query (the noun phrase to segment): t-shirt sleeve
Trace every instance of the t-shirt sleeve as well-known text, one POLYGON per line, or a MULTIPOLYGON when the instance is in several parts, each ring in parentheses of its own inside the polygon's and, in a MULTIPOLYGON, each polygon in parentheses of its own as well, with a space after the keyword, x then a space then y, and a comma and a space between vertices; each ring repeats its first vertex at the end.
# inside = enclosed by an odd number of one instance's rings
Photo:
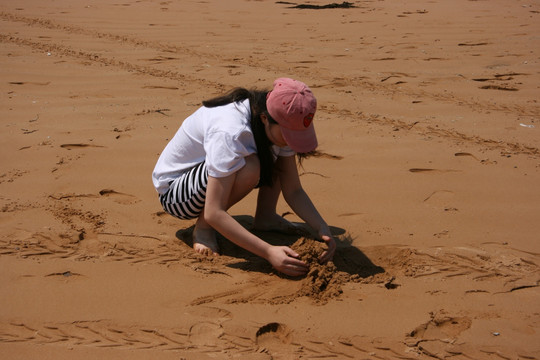
POLYGON ((204 142, 205 152, 206 150, 206 163, 209 176, 216 177, 225 177, 241 169, 246 163, 244 158, 254 152, 254 151, 244 144, 241 138, 242 134, 237 138, 226 132, 220 131, 216 131, 207 135, 204 142))

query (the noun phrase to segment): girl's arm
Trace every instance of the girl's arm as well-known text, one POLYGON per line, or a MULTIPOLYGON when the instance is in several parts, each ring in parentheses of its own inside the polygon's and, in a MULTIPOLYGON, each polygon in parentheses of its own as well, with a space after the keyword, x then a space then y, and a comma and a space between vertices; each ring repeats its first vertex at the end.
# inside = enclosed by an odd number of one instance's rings
POLYGON ((287 157, 278 157, 275 165, 278 172, 283 195, 286 201, 295 213, 309 225, 316 230, 319 235, 327 244, 328 250, 323 253, 320 259, 323 263, 332 259, 336 248, 336 244, 327 224, 317 210, 311 200, 302 187, 299 177, 296 163, 294 155, 287 157))
POLYGON ((290 248, 283 246, 272 246, 248 231, 229 215, 227 211, 230 195, 236 179, 236 172, 226 177, 220 178, 216 178, 209 176, 208 180, 204 213, 204 217, 207 223, 229 240, 241 247, 265 259, 271 263, 274 268, 288 275, 295 276, 304 275, 307 271, 307 265, 303 262, 297 259, 299 255, 290 248))

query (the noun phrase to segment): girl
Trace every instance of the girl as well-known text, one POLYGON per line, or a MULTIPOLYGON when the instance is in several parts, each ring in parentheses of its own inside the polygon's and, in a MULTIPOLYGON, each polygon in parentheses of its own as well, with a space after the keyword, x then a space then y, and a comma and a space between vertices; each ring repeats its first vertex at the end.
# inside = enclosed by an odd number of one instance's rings
POLYGON ((272 246, 247 230, 227 213, 228 209, 243 198, 255 188, 259 187, 256 212, 254 220, 254 230, 292 230, 295 226, 276 213, 276 205, 281 192, 292 210, 318 233, 327 244, 328 248, 321 256, 320 261, 325 263, 333 257, 336 245, 327 225, 301 186, 294 155, 312 152, 318 145, 312 120, 316 109, 316 100, 309 88, 302 82, 287 78, 280 78, 274 81, 273 90, 269 92, 237 88, 222 96, 203 102, 203 106, 185 120, 178 131, 162 152, 153 172, 153 182, 165 211, 181 219, 197 219, 193 234, 193 247, 198 253, 209 255, 218 253, 216 231, 234 243, 270 262, 275 269, 290 276, 305 275, 308 270, 307 265, 298 258, 298 254, 287 246, 272 246))

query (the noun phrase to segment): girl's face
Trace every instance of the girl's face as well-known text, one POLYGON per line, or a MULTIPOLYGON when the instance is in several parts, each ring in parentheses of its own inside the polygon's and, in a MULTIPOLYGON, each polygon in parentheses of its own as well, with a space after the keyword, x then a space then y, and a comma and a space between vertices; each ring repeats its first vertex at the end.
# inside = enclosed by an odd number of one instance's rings
POLYGON ((283 147, 287 146, 287 144, 283 137, 280 126, 277 124, 269 122, 269 121, 265 115, 262 115, 261 118, 263 122, 265 127, 265 131, 268 138, 273 144, 279 147, 283 147))

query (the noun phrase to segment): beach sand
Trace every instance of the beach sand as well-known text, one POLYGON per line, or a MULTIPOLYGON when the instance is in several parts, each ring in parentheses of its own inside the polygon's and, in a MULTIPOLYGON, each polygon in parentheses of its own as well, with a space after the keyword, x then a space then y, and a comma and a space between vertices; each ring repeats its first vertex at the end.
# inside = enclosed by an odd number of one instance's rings
MULTIPOLYGON (((540 1, 419 1, 353 1, 351 8, 302 9, 289 2, 246 0, 206 1, 119 0, 53 1, 20 0, 0 3, 0 90, 2 94, 0 112, 0 354, 1 359, 540 359, 540 89, 540 1), (280 276, 264 261, 219 238, 223 255, 209 259, 195 254, 190 247, 194 221, 181 221, 162 212, 150 175, 160 153, 185 118, 205 100, 237 86, 269 89, 275 77, 296 77, 311 87, 320 104, 314 121, 323 156, 306 160, 300 169, 302 184, 335 234, 339 246, 333 262, 300 280, 280 276)), ((248 229, 255 211, 255 191, 229 212, 248 229)), ((267 232, 257 234, 269 243, 292 245, 303 236, 267 232)), ((302 223, 281 198, 277 210, 292 222, 302 223)), ((305 4, 324 5, 330 2, 312 0, 305 4)))

